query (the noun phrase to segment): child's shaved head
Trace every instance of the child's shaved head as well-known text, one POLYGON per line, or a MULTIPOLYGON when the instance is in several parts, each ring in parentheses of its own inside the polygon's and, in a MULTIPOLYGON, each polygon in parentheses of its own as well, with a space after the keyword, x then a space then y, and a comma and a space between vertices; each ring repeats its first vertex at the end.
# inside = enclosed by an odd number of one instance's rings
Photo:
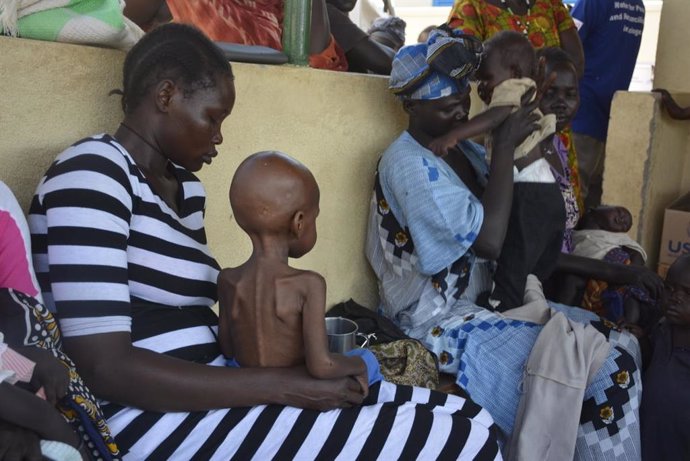
POLYGON ((286 232, 292 219, 296 212, 305 210, 318 204, 319 190, 313 175, 303 164, 283 153, 275 151, 265 151, 251 155, 241 163, 234 175, 230 189, 230 202, 235 218, 242 229, 249 233, 266 234, 286 232))

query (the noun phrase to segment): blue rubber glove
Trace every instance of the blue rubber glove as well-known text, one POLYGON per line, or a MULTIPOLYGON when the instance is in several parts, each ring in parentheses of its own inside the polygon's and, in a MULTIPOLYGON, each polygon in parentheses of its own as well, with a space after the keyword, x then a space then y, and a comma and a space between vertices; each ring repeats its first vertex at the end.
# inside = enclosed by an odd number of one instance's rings
POLYGON ((383 380, 383 377, 380 371, 380 367, 378 362, 375 356, 370 350, 362 348, 356 348, 344 354, 347 356, 356 356, 361 358, 365 363, 367 368, 368 378, 368 383, 370 386, 375 383, 383 380))

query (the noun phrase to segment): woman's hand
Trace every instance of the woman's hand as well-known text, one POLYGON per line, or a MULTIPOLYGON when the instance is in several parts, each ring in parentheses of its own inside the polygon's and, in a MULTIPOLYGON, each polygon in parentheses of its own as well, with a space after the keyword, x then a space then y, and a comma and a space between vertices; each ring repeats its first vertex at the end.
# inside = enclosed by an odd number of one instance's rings
POLYGON ((63 397, 67 394, 69 382, 69 372, 65 365, 56 358, 50 351, 38 347, 26 346, 17 351, 36 363, 32 380, 32 384, 37 388, 42 387, 47 401, 54 405, 63 397))
POLYGON ((535 97, 537 90, 533 88, 527 91, 523 96, 520 107, 506 118, 506 120, 493 131, 494 148, 494 152, 500 152, 504 151, 506 155, 513 155, 514 148, 524 141, 531 133, 539 129, 537 122, 540 117, 533 112, 539 106, 540 97, 535 97), (497 148, 500 146, 506 149, 497 148))
POLYGON ((625 266, 630 272, 629 276, 630 280, 628 283, 645 288, 653 299, 660 300, 664 292, 663 280, 653 271, 644 266, 625 266))
POLYGON ((322 411, 326 411, 339 408, 347 408, 361 404, 364 399, 361 386, 359 382, 351 377, 332 380, 318 380, 314 379, 310 386, 299 386, 298 388, 304 390, 308 389, 308 393, 301 392, 297 390, 287 390, 281 403, 287 405, 302 408, 322 411))

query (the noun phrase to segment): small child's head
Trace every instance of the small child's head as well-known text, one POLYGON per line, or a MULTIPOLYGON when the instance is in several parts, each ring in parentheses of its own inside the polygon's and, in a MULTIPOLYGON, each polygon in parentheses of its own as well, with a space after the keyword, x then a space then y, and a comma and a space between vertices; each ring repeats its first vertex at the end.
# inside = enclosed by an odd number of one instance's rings
POLYGON ((690 254, 679 256, 668 270, 665 281, 665 297, 662 308, 667 321, 675 325, 686 327, 690 327, 690 254))
POLYGON ((436 29, 438 26, 434 25, 430 25, 423 29, 419 34, 417 39, 417 43, 426 43, 432 30, 436 29))
POLYGON ((632 216, 629 210, 621 206, 611 206, 601 205, 594 208, 590 208, 582 217, 578 226, 580 229, 601 230, 618 233, 627 232, 632 228, 632 216))
POLYGON ((537 62, 535 52, 529 41, 524 35, 514 31, 501 31, 485 42, 483 59, 475 75, 476 79, 479 81, 478 90, 480 96, 485 103, 489 103, 495 87, 506 80, 513 78, 528 78, 535 79, 537 72, 537 62))
POLYGON ((547 47, 537 51, 537 59, 544 59, 544 73, 546 77, 555 74, 555 78, 543 95, 540 104, 540 110, 545 114, 554 114, 556 118, 556 130, 561 131, 568 125, 576 114, 580 104, 579 84, 575 65, 571 57, 561 47, 547 47))
POLYGON ((232 180, 229 194, 231 207, 238 225, 253 238, 273 237, 286 239, 289 247, 289 256, 295 258, 301 257, 312 249, 316 241, 316 229, 315 220, 319 213, 320 192, 314 176, 303 164, 281 152, 267 151, 253 154, 243 161, 238 168, 232 180))

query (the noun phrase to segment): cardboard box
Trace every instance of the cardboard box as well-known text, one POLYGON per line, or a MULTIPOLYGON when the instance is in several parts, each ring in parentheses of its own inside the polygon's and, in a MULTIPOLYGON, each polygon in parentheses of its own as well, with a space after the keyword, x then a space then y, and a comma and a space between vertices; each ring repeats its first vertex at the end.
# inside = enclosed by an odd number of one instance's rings
POLYGON ((661 277, 665 277, 667 270, 677 257, 684 254, 690 253, 690 192, 675 201, 665 209, 659 255, 658 268, 657 272, 661 277))

